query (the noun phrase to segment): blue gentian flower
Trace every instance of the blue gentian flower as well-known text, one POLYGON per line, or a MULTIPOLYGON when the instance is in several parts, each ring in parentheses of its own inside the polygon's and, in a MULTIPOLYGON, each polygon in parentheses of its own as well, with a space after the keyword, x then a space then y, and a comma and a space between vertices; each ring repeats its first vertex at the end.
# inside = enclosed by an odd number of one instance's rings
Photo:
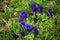
POLYGON ((37 36, 39 33, 38 34, 38 29, 35 27, 32 28, 32 29, 35 35, 37 36))
POLYGON ((50 17, 50 13, 47 13, 47 16, 50 17))
POLYGON ((24 31, 20 31, 19 34, 21 34, 24 38, 26 35, 24 31))
POLYGON ((36 12, 36 7, 32 7, 32 12, 31 10, 32 13, 36 12))
POLYGON ((30 6, 32 7, 35 7, 36 5, 36 3, 34 2, 30 2, 30 6))
POLYGON ((19 23, 20 21, 20 27, 24 27, 22 26, 26 23, 25 22, 23 23, 24 18, 20 18, 19 23))
POLYGON ((18 35, 14 33, 13 36, 16 40, 18 37, 18 35))
POLYGON ((25 18, 20 18, 19 22, 23 21, 24 19, 25 18))
POLYGON ((24 27, 21 23, 20 26, 21 28, 24 27))
POLYGON ((53 11, 52 8, 49 8, 48 11, 47 16, 50 17, 53 11))
POLYGON ((29 32, 30 32, 32 27, 31 26, 30 24, 26 24, 25 29, 29 32))
POLYGON ((21 20, 20 25, 23 25, 21 26, 25 27, 26 23, 22 21, 21 20))
POLYGON ((48 9, 48 13, 52 14, 53 10, 54 9, 50 8, 48 9))
POLYGON ((34 22, 37 23, 37 19, 38 18, 34 17, 34 22))
POLYGON ((31 5, 32 11, 31 10, 32 13, 36 12, 36 3, 34 2, 30 2, 30 7, 31 5))
POLYGON ((19 16, 22 18, 27 18, 26 10, 22 10, 24 11, 21 11, 19 16))
POLYGON ((42 12, 43 6, 39 5, 38 8, 38 13, 41 14, 42 12))

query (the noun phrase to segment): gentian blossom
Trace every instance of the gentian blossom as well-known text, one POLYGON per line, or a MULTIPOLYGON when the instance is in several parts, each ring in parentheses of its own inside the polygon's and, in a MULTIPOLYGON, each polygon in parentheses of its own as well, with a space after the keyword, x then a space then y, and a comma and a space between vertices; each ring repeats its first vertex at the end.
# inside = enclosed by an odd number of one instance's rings
POLYGON ((53 12, 53 11, 50 7, 48 10, 47 16, 50 17, 50 16, 53 12))
POLYGON ((24 11, 21 11, 19 16, 21 17, 19 18, 27 18, 26 10, 22 10, 24 11))
POLYGON ((51 15, 53 11, 53 9, 51 8, 49 8, 48 11, 51 15))
POLYGON ((32 28, 32 29, 35 35, 37 36, 39 33, 38 34, 38 29, 35 27, 32 28))
POLYGON ((30 2, 30 6, 32 7, 36 7, 36 3, 34 2, 30 2))
POLYGON ((23 21, 25 19, 21 18, 20 18, 19 22, 23 21))
POLYGON ((38 13, 41 14, 42 12, 43 6, 39 5, 38 8, 38 13))
POLYGON ((25 27, 26 23, 22 21, 20 23, 21 26, 25 27))
POLYGON ((34 17, 34 22, 37 23, 37 19, 38 18, 34 17))
POLYGON ((36 12, 36 7, 32 7, 32 13, 36 12))
POLYGON ((32 13, 36 12, 36 3, 34 2, 30 2, 30 7, 31 5, 32 11, 31 10, 32 13))
POLYGON ((31 26, 30 24, 26 24, 25 29, 29 32, 30 32, 32 27, 31 26))
POLYGON ((13 36, 16 40, 18 37, 18 35, 14 33, 13 36))
POLYGON ((50 13, 47 13, 47 16, 50 17, 50 13))
POLYGON ((26 35, 24 31, 20 31, 19 34, 21 34, 24 38, 26 35))

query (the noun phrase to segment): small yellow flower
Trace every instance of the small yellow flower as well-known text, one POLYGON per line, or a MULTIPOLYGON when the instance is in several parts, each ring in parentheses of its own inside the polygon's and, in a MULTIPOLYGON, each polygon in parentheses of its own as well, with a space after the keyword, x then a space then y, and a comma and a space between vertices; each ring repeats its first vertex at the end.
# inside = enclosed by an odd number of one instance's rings
POLYGON ((16 12, 14 12, 14 16, 17 16, 18 13, 16 12))

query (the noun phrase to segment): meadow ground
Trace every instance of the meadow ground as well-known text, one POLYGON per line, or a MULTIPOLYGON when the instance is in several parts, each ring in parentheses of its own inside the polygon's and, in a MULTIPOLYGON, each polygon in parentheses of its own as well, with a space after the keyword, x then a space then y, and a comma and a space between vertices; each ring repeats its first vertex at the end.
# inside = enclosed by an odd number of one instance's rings
MULTIPOLYGON (((60 40, 60 0, 6 0, 4 4, 4 12, 1 12, 0 10, 0 40, 15 40, 15 38, 11 35, 14 33, 15 33, 20 36, 19 37, 17 40, 60 40), (28 17, 28 20, 24 20, 27 24, 31 24, 32 26, 36 26, 37 27, 39 32, 38 36, 35 36, 33 32, 27 33, 26 33, 27 31, 26 30, 21 28, 19 22, 20 17, 19 16, 20 11, 22 11, 23 10, 27 10, 27 14, 29 17, 28 17), (29 4, 30 2, 34 2, 38 5, 42 5, 43 7, 43 11, 41 15, 38 15, 38 13, 36 13, 38 19, 39 17, 38 21, 39 21, 36 25, 33 21, 33 18, 30 16, 29 15, 29 11, 28 13, 29 10, 30 12, 31 8, 29 4), (46 16, 48 8, 52 8, 53 10, 53 12, 51 16, 49 17, 51 18, 47 18, 46 16), (22 30, 23 30, 24 30, 26 34, 27 34, 26 37, 23 37, 19 34, 17 33, 22 30)), ((2 2, 2 0, 0 2, 1 4, 2 2)))

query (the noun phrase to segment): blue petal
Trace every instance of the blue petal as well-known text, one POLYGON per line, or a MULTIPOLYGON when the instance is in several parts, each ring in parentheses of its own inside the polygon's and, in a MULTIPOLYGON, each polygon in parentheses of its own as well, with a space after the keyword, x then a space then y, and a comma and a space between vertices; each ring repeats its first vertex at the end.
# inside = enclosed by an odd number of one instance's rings
POLYGON ((47 16, 50 17, 50 13, 47 13, 47 16))
POLYGON ((32 11, 30 12, 34 12, 32 13, 36 12, 36 3, 34 2, 30 2, 30 7, 31 5, 32 11))
POLYGON ((35 7, 36 5, 36 3, 34 2, 30 2, 30 6, 32 7, 35 7))
POLYGON ((19 34, 21 34, 24 38, 26 35, 24 31, 20 31, 19 34))
POLYGON ((40 5, 39 4, 38 8, 41 9, 44 7, 40 5))
POLYGON ((41 15, 43 7, 44 6, 39 5, 38 8, 38 13, 40 13, 41 15))
POLYGON ((39 33, 38 34, 38 29, 35 27, 33 27, 32 30, 33 30, 35 35, 37 36, 39 33))
POLYGON ((24 26, 26 25, 26 23, 22 21, 19 23, 24 26))
POLYGON ((29 32, 30 32, 32 27, 30 26, 32 25, 27 24, 25 27, 25 29, 29 32))
POLYGON ((34 33, 37 37, 38 34, 38 31, 34 31, 34 33))
POLYGON ((32 11, 33 13, 36 12, 36 7, 32 7, 32 11))
POLYGON ((37 19, 38 18, 34 17, 34 22, 37 23, 37 19))
POLYGON ((24 11, 21 11, 19 16, 25 15, 26 14, 26 10, 22 10, 24 11))
POLYGON ((52 8, 49 8, 48 11, 47 16, 50 17, 53 12, 52 8))
POLYGON ((14 32, 13 37, 17 39, 18 38, 18 34, 17 36, 14 32))
POLYGON ((23 26, 21 23, 20 25, 21 29, 23 26))
POLYGON ((48 11, 51 15, 53 11, 53 9, 51 8, 49 8, 48 11))
POLYGON ((20 18, 19 22, 23 21, 24 19, 25 18, 20 18))
POLYGON ((27 18, 26 10, 24 10, 20 12, 19 16, 22 18, 27 18))

